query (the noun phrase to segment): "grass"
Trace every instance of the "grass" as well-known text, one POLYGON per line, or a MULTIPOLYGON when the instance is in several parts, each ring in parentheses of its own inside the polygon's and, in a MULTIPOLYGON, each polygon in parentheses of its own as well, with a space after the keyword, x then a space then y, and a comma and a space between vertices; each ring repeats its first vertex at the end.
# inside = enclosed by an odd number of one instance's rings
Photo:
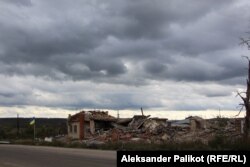
POLYGON ((198 141, 194 142, 171 143, 153 144, 144 143, 128 142, 110 142, 103 144, 94 144, 88 145, 85 143, 76 142, 68 143, 61 142, 57 141, 51 142, 35 142, 32 140, 23 140, 13 141, 14 144, 32 145, 41 146, 52 146, 56 147, 75 148, 101 149, 102 150, 126 150, 131 151, 142 150, 140 151, 147 150, 200 150, 250 150, 250 140, 245 141, 247 140, 240 139, 236 141, 228 141, 222 136, 217 136, 207 144, 198 141))

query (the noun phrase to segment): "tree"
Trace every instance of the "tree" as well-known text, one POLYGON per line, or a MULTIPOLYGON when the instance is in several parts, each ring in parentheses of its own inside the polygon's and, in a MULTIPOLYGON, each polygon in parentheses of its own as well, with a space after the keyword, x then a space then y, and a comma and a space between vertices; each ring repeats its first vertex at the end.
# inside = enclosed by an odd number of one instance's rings
POLYGON ((248 48, 249 51, 250 49, 250 37, 248 38, 240 38, 242 42, 241 43, 242 45, 246 45, 248 48))
MULTIPOLYGON (((242 105, 242 107, 245 107, 246 113, 245 120, 244 135, 245 139, 247 139, 249 134, 250 115, 250 61, 249 57, 244 56, 248 61, 248 77, 246 81, 247 81, 247 87, 246 92, 239 92, 238 93, 238 94, 241 98, 243 102, 244 103, 239 105, 242 105), (243 93, 246 95, 244 96, 242 96, 243 93)), ((244 39, 245 38, 241 38, 242 42, 241 44, 246 45, 250 51, 250 38, 244 39)))

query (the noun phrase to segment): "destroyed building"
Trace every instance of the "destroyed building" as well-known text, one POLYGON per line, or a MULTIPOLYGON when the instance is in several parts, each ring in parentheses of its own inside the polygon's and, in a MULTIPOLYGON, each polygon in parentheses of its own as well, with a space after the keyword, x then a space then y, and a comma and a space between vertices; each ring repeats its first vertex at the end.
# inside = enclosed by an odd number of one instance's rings
POLYGON ((200 141, 205 144, 212 140, 215 136, 224 136, 230 140, 237 140, 243 133, 243 127, 244 120, 239 118, 237 119, 222 118, 206 119, 196 116, 191 116, 181 120, 169 120, 166 118, 151 118, 150 115, 145 116, 142 111, 142 115, 135 115, 130 118, 116 118, 108 114, 108 112, 98 111, 83 111, 73 115, 69 115, 68 122, 68 135, 70 139, 77 139, 82 141, 80 142, 93 143, 118 142, 132 142, 159 143, 172 143, 200 141))
POLYGON ((191 116, 189 117, 188 117, 182 120, 173 120, 167 121, 167 125, 173 127, 189 128, 191 131, 202 130, 200 129, 205 129, 207 124, 206 125, 206 121, 200 117, 196 116, 191 116))
POLYGON ((74 115, 70 115, 69 114, 67 123, 68 129, 68 137, 72 139, 81 139, 79 140, 91 138, 95 133, 101 133, 101 131, 104 131, 109 129, 113 127, 112 126, 111 123, 116 121, 116 118, 112 116, 109 115, 107 111, 82 111, 74 115))

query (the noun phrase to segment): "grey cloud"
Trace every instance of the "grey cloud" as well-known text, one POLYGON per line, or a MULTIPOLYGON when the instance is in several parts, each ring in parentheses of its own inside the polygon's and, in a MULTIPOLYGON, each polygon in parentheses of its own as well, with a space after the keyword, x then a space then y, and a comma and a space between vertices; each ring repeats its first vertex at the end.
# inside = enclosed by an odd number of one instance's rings
POLYGON ((226 86, 218 86, 220 87, 212 85, 210 86, 212 87, 205 87, 207 88, 202 87, 198 89, 195 90, 197 93, 203 96, 214 98, 223 97, 231 96, 233 91, 233 89, 226 86))
MULTIPOLYGON (((173 59, 177 61, 183 57, 192 57, 198 54, 202 55, 207 52, 213 55, 213 51, 225 49, 233 45, 234 40, 228 37, 241 31, 242 27, 234 25, 234 19, 241 20, 246 18, 239 19, 241 14, 233 13, 231 18, 227 18, 234 3, 226 1, 215 2, 200 1, 195 3, 186 4, 183 0, 175 1, 162 1, 160 0, 155 2, 149 1, 110 2, 97 3, 89 2, 82 9, 78 6, 83 4, 80 0, 70 4, 63 0, 57 9, 54 2, 49 3, 45 1, 41 3, 34 2, 34 5, 17 17, 14 8, 3 12, 13 20, 11 24, 6 17, 0 19, 0 24, 5 25, 0 28, 2 41, 0 44, 0 54, 1 62, 6 64, 6 69, 2 69, 2 73, 13 75, 23 75, 46 76, 55 79, 92 80, 101 80, 104 82, 110 82, 110 77, 118 77, 119 83, 126 83, 129 76, 124 79, 118 75, 124 76, 129 75, 125 63, 138 64, 145 64, 144 68, 136 68, 139 76, 142 72, 139 70, 145 70, 145 72, 151 74, 148 79, 165 80, 165 79, 198 81, 209 80, 220 80, 232 78, 238 75, 242 75, 242 71, 237 67, 232 68, 222 64, 223 68, 216 67, 213 63, 208 64, 204 67, 199 64, 190 64, 191 62, 183 64, 173 62, 173 59), (57 13, 62 10, 68 11, 72 14, 59 13, 57 13), (178 8, 185 3, 186 7, 181 10, 178 8), (224 16, 217 19, 216 16, 224 13, 224 16), (45 14, 40 13, 43 8, 46 12, 45 14), (82 18, 78 16, 85 16, 86 13, 87 18, 82 18), (160 62, 160 64, 156 64, 154 59, 160 62), (212 65, 216 69, 209 70, 212 65), (224 9, 225 5, 229 7, 224 9), (90 10, 91 8, 95 13, 90 10)), ((203 59, 200 55, 200 62, 203 63, 203 59)))
POLYGON ((31 6, 32 5, 31 0, 2 0, 2 2, 16 5, 21 6, 31 6))
POLYGON ((145 66, 145 70, 150 73, 153 74, 158 74, 164 72, 167 68, 164 64, 156 62, 148 62, 145 66))
POLYGON ((162 107, 162 105, 159 100, 155 100, 151 97, 145 97, 144 94, 139 94, 139 95, 134 92, 127 92, 123 91, 125 92, 115 92, 117 93, 110 92, 106 92, 98 97, 100 103, 95 103, 94 106, 101 109, 102 108, 115 110, 132 109, 138 109, 138 110, 142 107, 145 109, 155 107, 162 107), (152 103, 151 105, 150 101, 154 101, 153 105, 152 103), (143 100, 140 99, 144 98, 143 99, 143 100))
POLYGON ((142 1, 130 1, 126 3, 122 2, 118 2, 114 3, 116 5, 110 5, 109 7, 111 18, 110 24, 114 29, 108 26, 108 29, 112 29, 111 33, 121 38, 130 38, 134 39, 141 38, 166 38, 166 35, 171 35, 167 31, 171 24, 182 24, 180 25, 191 23, 195 21, 199 18, 204 17, 207 13, 211 12, 216 9, 219 9, 228 4, 229 1, 220 1, 218 4, 218 1, 191 1, 187 2, 182 0, 173 0, 169 1, 161 0, 153 1, 147 0, 142 1), (120 23, 117 18, 123 21, 120 26, 116 22, 120 23), (214 5, 216 2, 216 6, 214 5))
POLYGON ((12 107, 10 106, 25 105, 31 105, 33 104, 29 103, 27 97, 31 97, 30 96, 29 94, 26 94, 26 96, 23 94, 10 93, 8 94, 6 93, 2 94, 1 92, 0 98, 2 107, 3 106, 8 106, 12 107))
MULTIPOLYGON (((53 32, 44 31, 42 34, 35 30, 32 34, 31 32, 26 30, 22 30, 19 32, 14 32, 20 30, 16 29, 12 29, 6 28, 3 32, 2 38, 7 39, 3 43, 3 45, 8 45, 5 48, 5 54, 3 60, 7 62, 14 62, 18 61, 23 62, 33 62, 38 63, 36 62, 44 63, 48 62, 54 56, 67 54, 74 53, 74 54, 81 53, 85 53, 97 46, 100 41, 95 35, 90 32, 84 32, 82 31, 74 32, 75 29, 69 30, 68 34, 61 30, 62 31, 58 33, 56 29, 48 30, 53 32)), ((71 54, 71 57, 75 55, 71 54)))
POLYGON ((182 105, 178 105, 175 109, 177 110, 192 111, 201 110, 205 110, 206 108, 206 106, 202 106, 195 104, 183 104, 182 102, 182 105))
MULTIPOLYGON (((127 87, 151 85, 154 81, 162 82, 169 81, 177 82, 181 81, 190 83, 199 82, 203 84, 207 82, 230 85, 241 85, 245 83, 244 78, 246 74, 244 60, 240 56, 249 52, 239 46, 239 38, 249 27, 249 2, 244 0, 237 1, 229 0, 199 0, 189 0, 172 0, 168 1, 162 0, 150 1, 152 0, 120 1, 115 0, 107 1, 87 1, 78 0, 71 2, 64 0, 39 0, 31 1, 27 0, 19 1, 15 0, 11 1, 4 0, 0 2, 0 75, 9 78, 33 77, 37 79, 42 79, 57 83, 62 82, 74 81, 75 83, 84 81, 96 84, 107 83, 114 87, 118 85, 122 85, 127 87)), ((32 91, 27 91, 27 99, 20 102, 22 98, 8 92, 0 91, 1 98, 5 98, 4 104, 29 104, 54 106, 58 105, 75 107, 92 106, 120 108, 138 108, 143 102, 133 101, 136 93, 127 94, 123 92, 116 92, 106 99, 110 101, 106 106, 98 103, 93 99, 79 97, 83 101, 70 102, 64 105, 61 101, 47 101, 43 99, 33 100, 32 91), (16 100, 11 101, 8 97, 12 97, 16 100)), ((227 96, 226 92, 215 93, 203 92, 203 96, 213 97, 227 96)), ((146 107, 155 106, 150 101, 149 104, 143 103, 146 107)), ((195 108, 188 103, 186 108, 195 108)), ((162 105, 156 100, 157 107, 162 105)), ((103 95, 99 93, 98 98, 103 95)), ((197 108, 207 108, 202 106, 197 108)))
POLYGON ((4 97, 5 98, 10 98, 14 97, 14 94, 10 93, 1 93, 0 91, 0 96, 4 97))
POLYGON ((224 92, 222 93, 218 92, 220 93, 216 92, 207 92, 206 95, 208 97, 223 97, 231 95, 231 93, 229 92, 224 92))

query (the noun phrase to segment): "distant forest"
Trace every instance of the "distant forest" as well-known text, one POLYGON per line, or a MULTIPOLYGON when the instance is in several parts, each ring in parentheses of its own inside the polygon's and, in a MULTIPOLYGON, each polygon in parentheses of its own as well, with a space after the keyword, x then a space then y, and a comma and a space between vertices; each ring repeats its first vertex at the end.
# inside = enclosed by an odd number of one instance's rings
MULTIPOLYGON (((33 134, 34 129, 33 125, 30 125, 31 118, 0 118, 0 139, 29 139, 33 138, 33 134)), ((67 134, 67 119, 55 118, 36 118, 35 122, 36 132, 36 138, 52 137, 60 135, 64 135, 67 134)))

